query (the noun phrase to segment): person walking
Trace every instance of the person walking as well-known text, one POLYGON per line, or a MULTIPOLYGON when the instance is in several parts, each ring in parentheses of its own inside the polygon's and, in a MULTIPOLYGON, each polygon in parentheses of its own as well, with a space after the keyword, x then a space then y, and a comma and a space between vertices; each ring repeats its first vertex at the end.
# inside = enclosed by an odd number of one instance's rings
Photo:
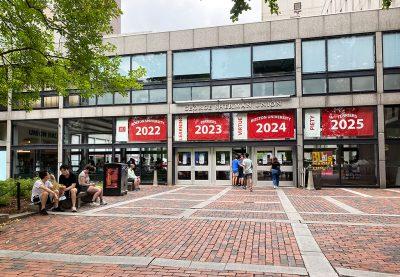
POLYGON ((238 184, 239 168, 239 156, 235 156, 235 157, 232 162, 232 186, 237 186, 238 184))
POLYGON ((245 159, 243 160, 244 172, 245 180, 246 184, 246 188, 249 187, 250 192, 254 191, 253 190, 252 173, 252 161, 249 157, 249 155, 247 152, 245 155, 245 159))
POLYGON ((278 188, 279 186, 280 173, 281 173, 280 167, 281 165, 276 157, 274 157, 272 163, 271 168, 272 180, 274 189, 278 188))

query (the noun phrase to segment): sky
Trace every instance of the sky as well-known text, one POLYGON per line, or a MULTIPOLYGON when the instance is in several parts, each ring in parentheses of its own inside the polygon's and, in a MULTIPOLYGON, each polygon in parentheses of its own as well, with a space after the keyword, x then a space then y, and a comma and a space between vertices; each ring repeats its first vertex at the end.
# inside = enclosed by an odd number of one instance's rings
MULTIPOLYGON (((121 20, 122 25, 121 27, 122 33, 153 32, 171 31, 223 25, 229 25, 233 24, 230 19, 230 10, 233 4, 232 0, 122 0, 122 7, 123 14, 121 20)), ((252 10, 243 13, 239 18, 239 23, 245 23, 261 21, 261 0, 250 0, 252 10)))

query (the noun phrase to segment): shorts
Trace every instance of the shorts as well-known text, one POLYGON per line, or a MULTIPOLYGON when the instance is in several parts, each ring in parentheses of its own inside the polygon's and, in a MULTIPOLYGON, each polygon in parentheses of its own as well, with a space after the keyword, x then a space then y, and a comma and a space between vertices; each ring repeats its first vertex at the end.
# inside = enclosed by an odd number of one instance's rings
POLYGON ((246 173, 245 176, 246 179, 252 179, 252 173, 246 173))
POLYGON ((238 175, 239 177, 239 172, 233 172, 233 176, 237 177, 238 175))
MULTIPOLYGON (((35 204, 41 203, 41 196, 37 195, 33 197, 32 202, 35 204)), ((46 203, 47 204, 52 204, 52 200, 51 197, 48 197, 46 203)))

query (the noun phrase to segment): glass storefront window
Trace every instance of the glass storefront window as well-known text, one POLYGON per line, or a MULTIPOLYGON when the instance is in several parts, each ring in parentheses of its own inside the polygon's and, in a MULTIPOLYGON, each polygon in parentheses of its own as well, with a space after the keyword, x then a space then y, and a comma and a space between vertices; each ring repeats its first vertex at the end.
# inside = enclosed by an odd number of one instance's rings
POLYGON ((250 91, 250 84, 245 84, 243 85, 232 85, 232 98, 250 97, 251 92, 250 91))
POLYGON ((385 137, 388 139, 400 139, 400 105, 395 105, 397 106, 387 106, 384 108, 385 128, 385 137))
POLYGON ((78 95, 69 95, 68 98, 68 107, 73 107, 80 106, 80 96, 78 95))
POLYGON ((312 169, 314 177, 314 182, 319 182, 323 186, 364 186, 377 187, 377 144, 338 144, 336 145, 304 145, 304 164, 307 169, 312 169))
POLYGON ((191 88, 189 87, 185 87, 183 88, 174 88, 173 91, 173 100, 176 101, 190 101, 191 99, 191 88))
POLYGON ((325 40, 315 40, 313 41, 306 41, 302 42, 302 69, 303 73, 311 73, 326 72, 326 67, 325 44, 325 40))
POLYGON ((59 97, 57 96, 45 96, 43 99, 43 104, 44 108, 58 108, 59 104, 59 97))
POLYGON ((57 148, 53 149, 38 149, 24 150, 26 149, 14 150, 12 151, 13 159, 13 174, 14 178, 20 177, 23 178, 34 178, 39 171, 46 170, 53 174, 57 175, 57 169, 58 165, 57 160, 57 148))
POLYGON ((303 94, 317 94, 326 93, 326 79, 304 79, 303 82, 303 94))
POLYGON ((210 87, 208 86, 204 86, 206 87, 192 87, 192 100, 209 100, 210 98, 210 87))
POLYGON ((230 86, 213 86, 212 89, 212 99, 217 99, 230 98, 230 86))
POLYGON ((400 150, 400 143, 397 141, 390 141, 392 142, 387 142, 385 146, 386 168, 386 182, 388 187, 400 187, 400 154, 399 156, 400 150))
POLYGON ((216 165, 230 165, 230 151, 216 151, 216 165))
POLYGON ((255 97, 272 96, 273 94, 273 82, 268 82, 264 83, 254 83, 253 86, 253 96, 255 97))
POLYGON ((76 145, 79 137, 79 143, 86 144, 111 144, 112 142, 113 118, 84 118, 80 119, 64 119, 64 144, 68 145, 72 144, 76 145))
POLYGON ((146 75, 141 79, 149 82, 160 81, 164 81, 166 78, 166 56, 165 52, 160 54, 154 54, 140 55, 132 56, 132 69, 135 70, 140 66, 146 69, 146 75))
POLYGON ((7 122, 5 121, 1 122, 0 120, 0 146, 6 146, 7 134, 7 122))
POLYGON ((191 180, 191 171, 178 171, 178 180, 191 180))
POLYGON ((212 49, 212 79, 222 79, 244 77, 251 77, 251 63, 250 65, 251 57, 251 51, 250 47, 239 47, 241 48, 212 49))
POLYGON ((173 54, 173 74, 175 80, 192 79, 210 79, 210 50, 200 50, 198 51, 178 52, 173 54))
POLYGON ((388 34, 384 34, 383 37, 383 64, 385 68, 396 67, 400 67, 400 33, 392 33, 388 34))
POLYGON ((360 70, 361 69, 374 69, 375 65, 374 40, 374 36, 354 36, 352 37, 346 37, 340 38, 328 39, 328 71, 360 70))
POLYGON ((294 65, 294 43, 280 43, 278 44, 256 46, 253 47, 253 74, 256 76, 260 76, 271 73, 276 73, 293 72, 295 68, 294 65))
POLYGON ((179 152, 178 155, 178 165, 183 166, 190 166, 191 164, 191 152, 179 152))
POLYGON ((32 120, 14 121, 12 122, 13 136, 13 140, 12 145, 17 146, 23 146, 39 144, 50 144, 57 145, 58 141, 58 119, 47 119, 45 120, 32 120))
POLYGON ((195 165, 198 166, 207 166, 208 164, 208 152, 206 151, 195 151, 195 165))

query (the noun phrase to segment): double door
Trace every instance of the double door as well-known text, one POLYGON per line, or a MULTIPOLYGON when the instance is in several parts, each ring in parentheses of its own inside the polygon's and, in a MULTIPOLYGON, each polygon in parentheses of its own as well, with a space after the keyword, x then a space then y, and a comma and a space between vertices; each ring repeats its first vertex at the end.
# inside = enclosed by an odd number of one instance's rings
POLYGON ((295 156, 292 147, 261 147, 259 148, 255 148, 253 152, 254 153, 253 158, 254 167, 253 174, 253 179, 257 185, 263 185, 272 186, 272 179, 271 168, 272 160, 275 156, 281 165, 280 186, 294 186, 294 174, 295 156))
POLYGON ((231 183, 231 168, 232 148, 220 148, 213 147, 209 148, 193 148, 177 149, 176 154, 176 167, 175 178, 176 184, 182 184, 205 185, 210 184, 223 185, 227 185, 231 183))

